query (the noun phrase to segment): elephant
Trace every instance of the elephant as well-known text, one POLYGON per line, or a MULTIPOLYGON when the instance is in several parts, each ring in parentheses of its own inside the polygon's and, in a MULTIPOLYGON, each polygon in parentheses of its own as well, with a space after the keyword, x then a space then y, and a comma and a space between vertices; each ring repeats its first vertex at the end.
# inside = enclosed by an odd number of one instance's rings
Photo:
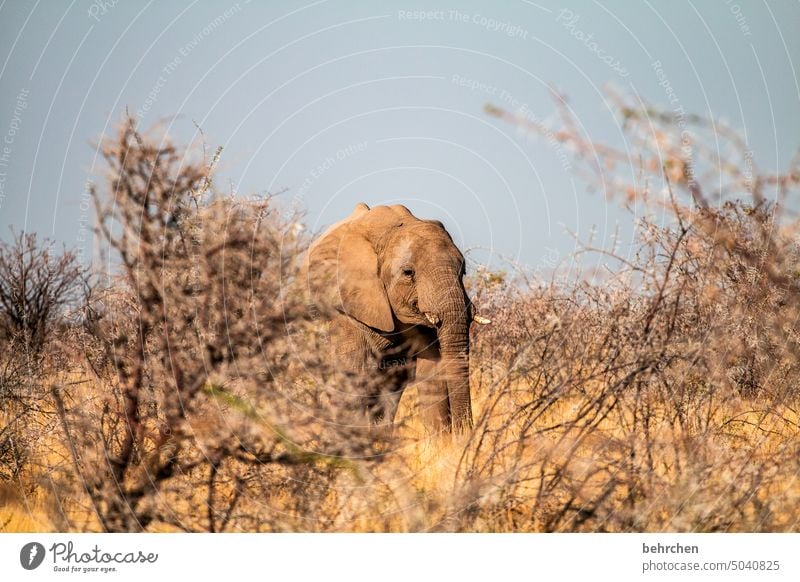
POLYGON ((476 316, 464 286, 465 259, 440 221, 418 219, 403 205, 370 207, 360 202, 349 217, 333 225, 308 249, 307 270, 311 301, 326 318, 337 364, 353 378, 361 378, 359 400, 370 424, 392 426, 402 392, 412 381, 418 385, 423 421, 428 431, 464 433, 473 427, 469 379, 469 328, 473 319, 482 324, 489 321, 476 316))

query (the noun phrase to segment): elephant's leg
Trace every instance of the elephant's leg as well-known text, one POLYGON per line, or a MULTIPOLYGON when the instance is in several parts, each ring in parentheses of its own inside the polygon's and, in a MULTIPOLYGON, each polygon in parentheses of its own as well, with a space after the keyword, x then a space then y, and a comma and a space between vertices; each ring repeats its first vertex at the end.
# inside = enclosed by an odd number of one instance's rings
POLYGON ((415 382, 418 388, 419 402, 424 425, 427 431, 434 434, 449 431, 451 427, 451 419, 450 406, 446 382, 440 379, 440 360, 419 356, 417 360, 415 382))
POLYGON ((361 326, 342 315, 336 315, 330 325, 330 332, 334 356, 341 371, 349 373, 366 373, 370 366, 371 356, 371 347, 367 336, 361 326))
POLYGON ((360 326, 341 314, 333 318, 330 326, 333 351, 339 388, 340 405, 351 412, 356 423, 370 424, 369 410, 372 404, 370 397, 376 383, 376 368, 368 337, 360 326))
POLYGON ((406 356, 389 356, 380 360, 377 365, 378 371, 368 401, 368 413, 372 422, 379 425, 391 425, 395 418, 400 399, 410 377, 410 364, 406 356))
POLYGON ((346 392, 353 396, 370 424, 389 425, 393 422, 402 393, 409 379, 409 360, 400 349, 392 346, 389 340, 364 325, 342 316, 338 321, 335 339, 338 360, 345 376, 346 392))

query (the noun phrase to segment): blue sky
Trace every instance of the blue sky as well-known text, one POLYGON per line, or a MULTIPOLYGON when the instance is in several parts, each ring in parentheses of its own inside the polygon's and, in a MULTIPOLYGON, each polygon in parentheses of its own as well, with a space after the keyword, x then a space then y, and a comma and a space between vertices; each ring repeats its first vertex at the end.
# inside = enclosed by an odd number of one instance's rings
POLYGON ((542 120, 554 112, 548 85, 566 93, 588 134, 618 144, 622 134, 602 91, 608 83, 663 106, 668 100, 652 65, 659 60, 686 112, 723 118, 745 132, 758 164, 765 170, 784 168, 800 144, 800 90, 798 86, 800 6, 797 2, 560 2, 343 2, 159 2, 107 1, 41 2, 5 0, 0 6, 0 234, 7 239, 10 229, 35 231, 91 254, 85 180, 103 171, 91 142, 110 132, 127 107, 145 126, 176 113, 167 130, 180 141, 194 138, 198 122, 211 146, 225 146, 217 185, 244 194, 283 191, 281 204, 305 208, 310 228, 316 231, 348 214, 356 203, 406 203, 418 216, 442 219, 462 248, 476 249, 470 256, 497 267, 505 256, 535 268, 567 256, 576 244, 569 231, 585 237, 594 227, 602 245, 618 227, 630 239, 632 218, 617 203, 579 184, 553 148, 482 112, 487 101, 508 108, 521 104, 542 120), (592 35, 595 51, 577 38, 592 35))

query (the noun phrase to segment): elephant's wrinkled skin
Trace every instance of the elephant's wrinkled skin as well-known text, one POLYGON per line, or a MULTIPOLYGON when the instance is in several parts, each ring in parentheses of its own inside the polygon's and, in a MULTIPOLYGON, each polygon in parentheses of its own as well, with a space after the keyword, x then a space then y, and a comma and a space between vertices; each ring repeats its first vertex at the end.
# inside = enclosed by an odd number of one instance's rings
POLYGON ((372 422, 388 424, 393 422, 399 400, 406 385, 412 380, 419 383, 420 402, 426 426, 432 431, 465 431, 473 426, 468 372, 469 358, 469 326, 472 320, 472 307, 463 285, 465 259, 439 221, 417 219, 404 205, 380 206, 371 209, 361 202, 348 218, 332 226, 309 250, 308 271, 312 302, 328 308, 334 351, 341 367, 362 383, 364 406, 372 422), (380 381, 363 381, 378 376, 380 381))

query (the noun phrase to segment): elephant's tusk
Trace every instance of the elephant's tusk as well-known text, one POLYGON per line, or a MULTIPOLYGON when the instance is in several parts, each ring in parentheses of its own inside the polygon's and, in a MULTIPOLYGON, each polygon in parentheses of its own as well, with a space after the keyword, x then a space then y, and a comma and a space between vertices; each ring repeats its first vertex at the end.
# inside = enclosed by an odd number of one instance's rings
POLYGON ((479 315, 475 315, 473 318, 474 321, 479 324, 482 325, 490 324, 491 320, 485 317, 479 315))
POLYGON ((439 317, 434 314, 433 314, 426 312, 424 314, 427 320, 433 325, 437 325, 440 321, 439 317))

